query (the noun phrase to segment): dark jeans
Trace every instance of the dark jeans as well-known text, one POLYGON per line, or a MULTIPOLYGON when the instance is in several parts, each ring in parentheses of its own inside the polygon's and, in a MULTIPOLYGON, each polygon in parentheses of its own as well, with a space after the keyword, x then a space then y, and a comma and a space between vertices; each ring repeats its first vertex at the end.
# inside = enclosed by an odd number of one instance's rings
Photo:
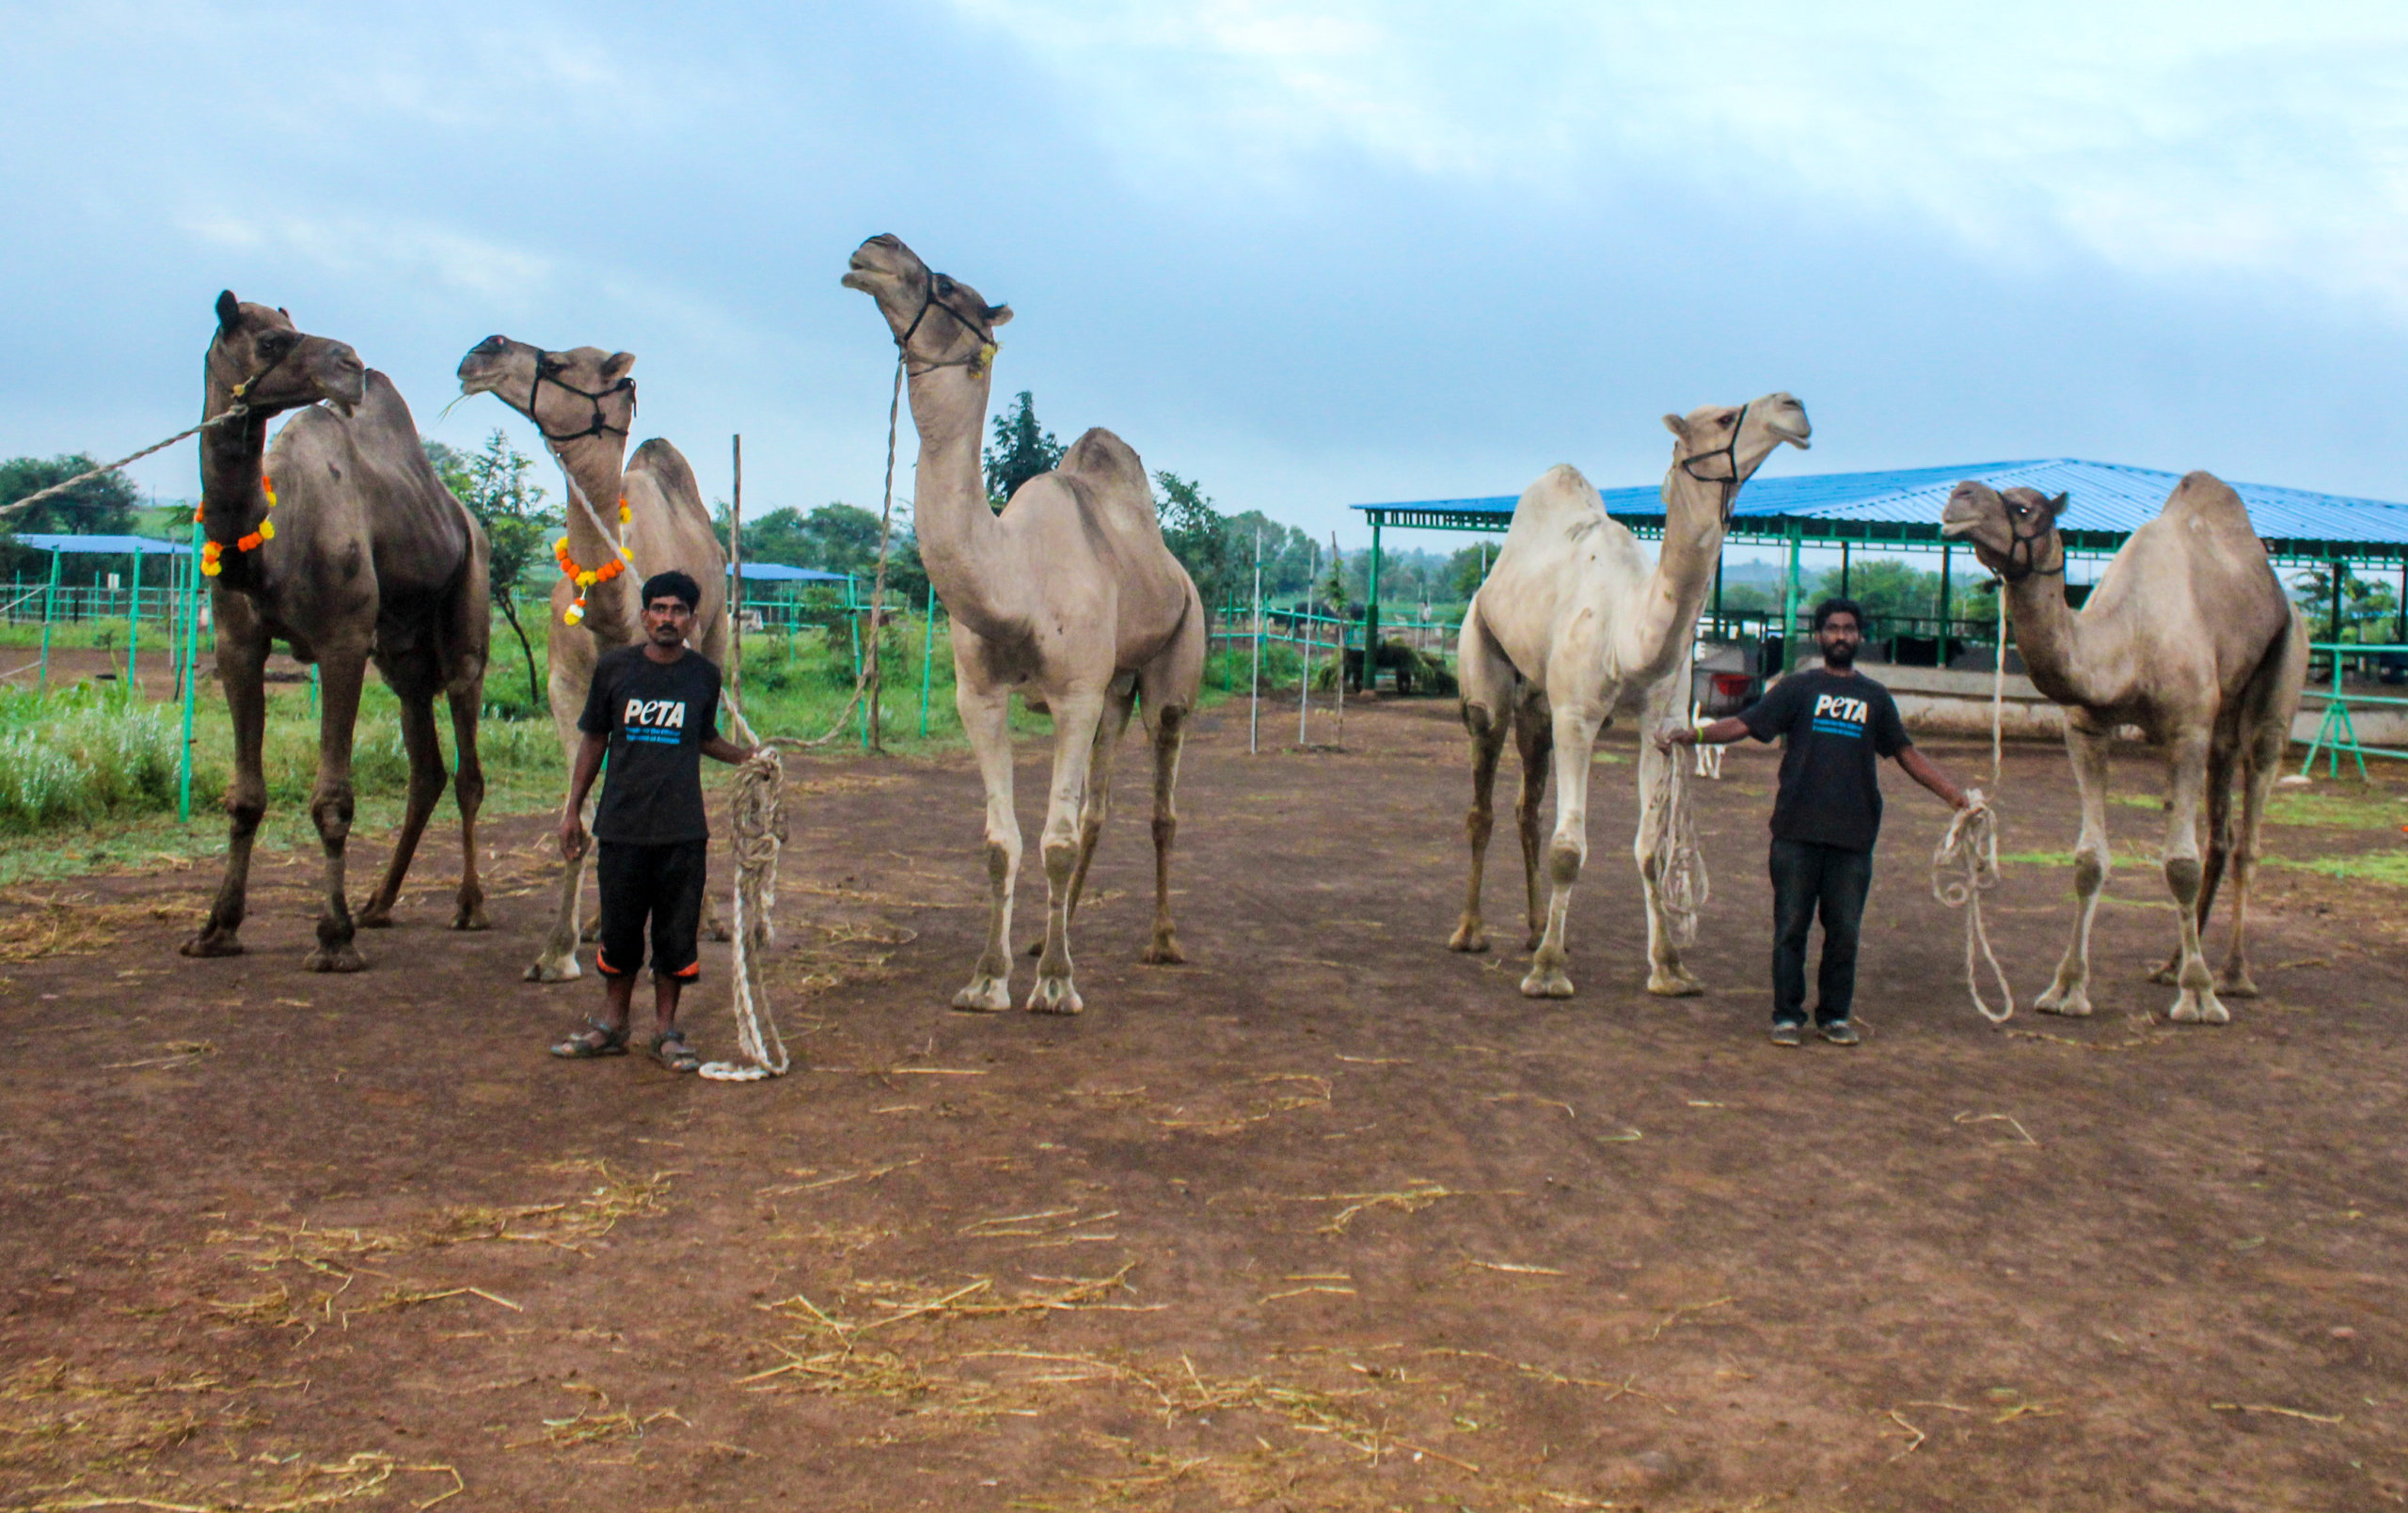
POLYGON ((1769 870, 1775 896, 1775 938, 1772 959, 1774 1023, 1805 1023, 1805 962, 1810 927, 1819 912, 1825 940, 1817 979, 1816 1022, 1827 1024, 1848 1018, 1852 1004, 1861 922, 1872 875, 1872 853, 1815 843, 1774 839, 1770 846, 1769 870))
POLYGON ((599 842, 597 866, 600 909, 596 969, 606 977, 633 975, 643 962, 649 922, 650 965, 656 979, 670 976, 691 982, 699 976, 697 941, 706 877, 707 840, 660 844, 599 842))

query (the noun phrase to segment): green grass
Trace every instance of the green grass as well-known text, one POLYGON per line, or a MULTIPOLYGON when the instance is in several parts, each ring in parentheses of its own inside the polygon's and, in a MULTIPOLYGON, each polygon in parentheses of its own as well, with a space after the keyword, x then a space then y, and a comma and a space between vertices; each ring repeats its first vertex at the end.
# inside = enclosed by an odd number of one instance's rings
POLYGON ((2350 793, 2327 792, 2276 794, 2266 809, 2266 820, 2278 825, 2396 831, 2408 818, 2408 805, 2390 796, 2377 792, 2350 793))
POLYGON ((2327 857, 2297 859, 2276 857, 2265 858, 2265 864, 2292 870, 2311 872, 2346 880, 2376 883, 2408 890, 2408 851, 2393 851, 2349 857, 2327 857))
POLYGON ((2070 851, 2054 851, 2035 850, 2025 851, 2001 852, 2000 862, 2051 867, 2070 868, 2075 862, 2075 855, 2070 851))

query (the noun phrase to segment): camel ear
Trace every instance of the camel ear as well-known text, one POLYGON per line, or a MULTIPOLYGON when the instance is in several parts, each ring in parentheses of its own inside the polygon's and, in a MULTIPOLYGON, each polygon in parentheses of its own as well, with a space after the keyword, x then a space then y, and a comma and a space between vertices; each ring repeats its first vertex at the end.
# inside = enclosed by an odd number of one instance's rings
POLYGON ((990 327, 997 326, 1009 323, 1014 315, 1007 304, 986 307, 984 313, 990 327))
POLYGON ((1682 417, 1667 413, 1662 418, 1664 426, 1678 439, 1685 442, 1689 439, 1689 432, 1686 419, 1682 417))
POLYGON ((631 370, 637 360, 634 354, 624 352, 612 354, 602 365, 602 376, 606 382, 614 382, 625 376, 631 370))
POLYGON ((2052 520, 2061 518, 2068 507, 2069 491, 2066 491, 2046 502, 2052 520))
POLYGON ((218 296, 215 306, 215 311, 222 330, 230 334, 236 327, 240 318, 240 305, 238 299, 230 290, 226 290, 218 296))

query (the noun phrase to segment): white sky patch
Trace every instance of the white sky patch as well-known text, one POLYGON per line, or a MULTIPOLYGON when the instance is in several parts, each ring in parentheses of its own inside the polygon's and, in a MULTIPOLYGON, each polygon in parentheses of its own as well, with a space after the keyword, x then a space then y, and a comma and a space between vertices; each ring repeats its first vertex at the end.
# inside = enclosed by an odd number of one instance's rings
POLYGON ((199 242, 250 254, 271 248, 327 273, 468 293, 507 306, 543 296, 553 283, 557 264, 552 257, 476 238, 439 227, 396 222, 365 215, 342 215, 322 218, 285 215, 276 222, 272 240, 250 220, 210 211, 182 220, 181 228, 199 242))
POLYGON ((1083 106, 1133 181, 1176 195, 1203 182, 1228 194, 1315 191, 1315 160, 1340 148, 1389 171, 1582 201, 1639 179, 1885 220, 1903 213, 1945 229, 1978 255, 2012 266, 2082 254, 2131 272, 2266 275, 2340 299, 2373 298, 2395 319, 2408 318, 2408 253, 2398 231, 2408 207, 2408 5, 2026 4, 1987 10, 1923 5, 1667 4, 1464 6, 1364 0, 953 0, 961 15, 1008 37, 1083 106))

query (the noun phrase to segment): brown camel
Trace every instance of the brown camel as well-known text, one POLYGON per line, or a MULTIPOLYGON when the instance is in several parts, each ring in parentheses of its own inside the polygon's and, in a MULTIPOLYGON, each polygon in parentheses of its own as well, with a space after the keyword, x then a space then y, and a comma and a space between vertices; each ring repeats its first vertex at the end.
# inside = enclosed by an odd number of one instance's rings
MULTIPOLYGON (((635 355, 588 347, 552 353, 496 334, 468 351, 457 370, 463 394, 493 392, 536 426, 573 485, 566 514, 567 558, 580 569, 594 572, 626 559, 627 569, 584 589, 581 614, 570 622, 580 589, 565 573, 553 588, 547 647, 548 702, 569 764, 582 739, 577 726, 600 655, 643 639, 639 597, 642 575, 678 568, 693 575, 702 590, 693 645, 715 664, 726 665, 726 563, 692 469, 673 443, 657 437, 644 443, 623 471, 622 461, 636 410, 635 355)), ((576 980, 582 880, 590 861, 564 867, 553 927, 525 976, 530 982, 576 980)), ((706 902, 705 927, 714 938, 727 938, 714 907, 706 902)))
POLYGON ((1008 307, 988 306, 972 288, 930 270, 895 236, 873 236, 853 254, 843 284, 872 295, 894 334, 910 374, 911 409, 920 438, 915 525, 928 575, 950 613, 958 709, 980 765, 986 794, 990 915, 987 948, 954 1007, 983 1012, 1009 1008, 1011 902, 1022 843, 1013 806, 1013 749, 1006 720, 1011 694, 1054 716, 1056 749, 1041 850, 1049 889, 1048 923, 1030 1011, 1079 1013, 1068 930, 1106 816, 1113 753, 1138 700, 1155 755, 1156 908, 1152 938, 1140 959, 1156 964, 1181 961, 1169 913, 1169 867, 1176 829, 1174 792, 1185 722, 1199 690, 1206 630, 1198 591, 1163 542, 1148 475, 1133 450, 1108 431, 1091 429, 1069 449, 1058 468, 1024 482, 999 515, 989 506, 979 463, 997 326, 1011 319, 1008 307))
POLYGON ((223 882, 203 930, 181 949, 194 957, 239 954, 249 858, 267 796, 261 768, 265 659, 277 639, 321 670, 320 761, 309 809, 325 853, 325 898, 309 969, 349 972, 365 965, 354 945, 355 926, 384 927, 446 777, 432 705, 437 692, 448 698, 457 750, 455 796, 462 816, 463 867, 452 928, 485 929, 474 827, 483 790, 476 740, 489 637, 487 544, 481 527, 432 471, 406 404, 384 373, 366 370, 349 345, 300 332, 283 310, 241 302, 229 291, 216 301, 218 326, 205 359, 205 416, 242 406, 241 418, 201 433, 202 527, 218 569, 213 587, 217 664, 234 725, 236 770, 226 797, 231 838, 223 882), (399 701, 411 773, 404 819, 382 883, 355 922, 344 899, 344 850, 354 812, 351 747, 366 668, 371 659, 399 701), (268 419, 301 408, 267 447, 268 419))
POLYGON ((2245 954, 2248 896, 2263 813, 2301 698, 2309 652, 2305 623, 2285 593, 2238 495, 2208 472, 2183 477, 2157 517, 2131 535, 2077 614, 2064 594, 2065 552, 2055 525, 2067 501, 2025 487, 1998 492, 1973 481, 1956 484, 1942 517, 1943 535, 1970 540, 1979 559, 2004 580, 2017 645, 2036 687, 2067 711, 2067 740, 2083 810, 2074 872, 2078 902, 2072 936, 2052 985, 2035 1004, 2044 1012, 2086 1017, 2090 927, 2110 867, 2105 804, 2111 742, 2118 727, 2134 726, 2165 753, 2167 827, 2162 872, 2180 916, 2178 950, 2154 979, 2178 987, 2171 1020, 2222 1025, 2229 1019, 2199 944, 2228 858, 2233 876, 2232 937, 2221 987, 2230 997, 2256 997, 2245 954), (2202 789, 2207 797, 2209 846, 2203 866, 2196 831, 2202 789), (2236 770, 2242 796, 2237 834, 2230 807, 2236 770))

